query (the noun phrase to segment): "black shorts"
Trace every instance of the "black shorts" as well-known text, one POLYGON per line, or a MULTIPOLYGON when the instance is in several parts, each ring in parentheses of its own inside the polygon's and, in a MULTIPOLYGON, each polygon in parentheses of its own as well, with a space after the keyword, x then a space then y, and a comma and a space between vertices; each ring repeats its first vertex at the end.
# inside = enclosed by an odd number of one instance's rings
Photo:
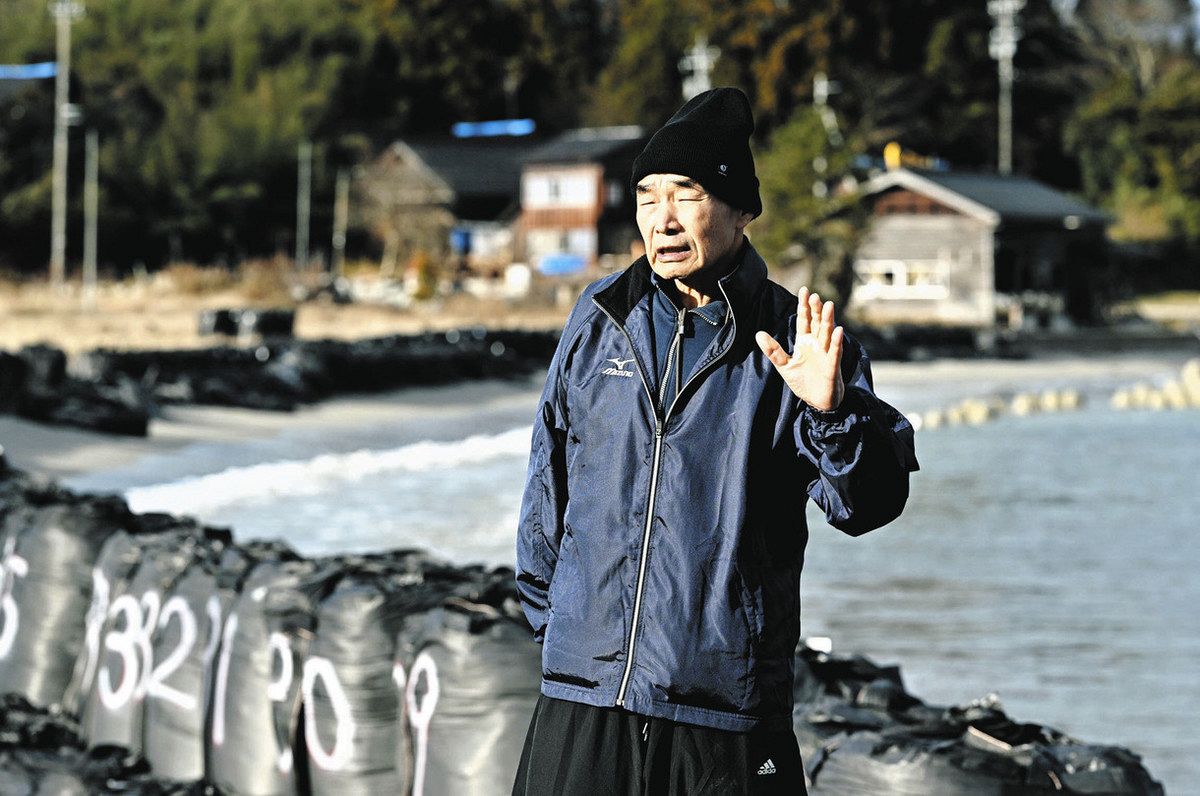
POLYGON ((638 715, 619 708, 591 706, 539 695, 524 745, 513 789, 513 796, 599 796, 733 794, 784 794, 804 796, 808 793, 797 738, 792 730, 733 732, 638 715))

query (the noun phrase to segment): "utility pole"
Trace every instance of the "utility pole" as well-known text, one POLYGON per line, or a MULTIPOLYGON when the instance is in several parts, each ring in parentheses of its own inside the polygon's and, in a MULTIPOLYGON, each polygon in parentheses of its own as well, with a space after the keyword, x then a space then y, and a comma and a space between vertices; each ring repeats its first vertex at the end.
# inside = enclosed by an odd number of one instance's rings
POLYGON ((1021 32, 1017 15, 1025 5, 1025 0, 988 0, 988 10, 995 20, 989 41, 989 55, 998 62, 999 79, 998 172, 1003 175, 1012 174, 1012 89, 1015 73, 1013 62, 1021 32))
POLYGON ((711 79, 711 72, 721 51, 717 48, 709 46, 706 36, 698 35, 692 48, 680 59, 678 66, 684 77, 682 83, 683 96, 685 101, 699 94, 712 88, 711 79))
POLYGON ((83 306, 88 309, 94 309, 96 300, 97 278, 98 198, 98 164, 99 142, 97 130, 87 130, 85 151, 84 222, 85 220, 83 268, 83 306))
POLYGON ((60 290, 65 283, 68 137, 68 130, 73 110, 69 104, 69 78, 71 55, 70 49, 72 20, 83 13, 83 6, 73 0, 51 0, 50 11, 56 21, 56 69, 53 153, 51 254, 50 263, 50 283, 60 290))
POLYGON ((817 109, 827 133, 827 138, 833 146, 841 146, 843 139, 838 126, 836 116, 828 104, 830 95, 841 92, 840 82, 829 80, 827 75, 823 72, 819 72, 814 75, 813 82, 813 102, 817 109))
POLYGON ((336 179, 332 247, 331 273, 334 278, 343 276, 348 220, 350 179, 349 168, 343 167, 338 169, 336 179))
POLYGON ((294 265, 296 270, 303 270, 308 264, 308 251, 311 196, 312 158, 312 142, 305 140, 300 143, 299 149, 297 211, 294 265))

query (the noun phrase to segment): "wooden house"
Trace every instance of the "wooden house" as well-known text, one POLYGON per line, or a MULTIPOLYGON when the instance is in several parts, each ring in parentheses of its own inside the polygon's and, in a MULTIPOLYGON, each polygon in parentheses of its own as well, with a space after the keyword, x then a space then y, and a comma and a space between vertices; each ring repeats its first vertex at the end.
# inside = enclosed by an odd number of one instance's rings
POLYGON ((1054 322, 1091 320, 1095 312, 1093 276, 1106 266, 1106 214, 1029 177, 899 168, 868 181, 863 194, 870 207, 870 224, 855 257, 851 305, 857 318, 873 324, 929 324, 987 329, 1047 325, 1054 322))
POLYGON ((524 136, 456 138, 448 137, 418 138, 393 142, 368 168, 360 188, 373 227, 393 253, 384 260, 403 258, 419 249, 439 257, 456 254, 479 270, 491 270, 513 261, 513 226, 520 209, 519 195, 523 158, 546 142, 542 139, 524 136))
POLYGON ((628 184, 634 158, 646 143, 642 129, 634 126, 583 128, 566 132, 527 155, 521 177, 521 210, 517 228, 517 256, 544 273, 572 273, 595 267, 609 254, 615 267, 627 265, 640 238, 635 221, 635 206, 628 184))

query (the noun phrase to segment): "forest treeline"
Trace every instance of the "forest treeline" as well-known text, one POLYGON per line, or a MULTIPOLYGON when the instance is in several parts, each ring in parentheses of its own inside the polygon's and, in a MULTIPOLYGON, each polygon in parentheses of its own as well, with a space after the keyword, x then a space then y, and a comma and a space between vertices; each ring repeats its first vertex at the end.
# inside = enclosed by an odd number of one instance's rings
MULTIPOLYGON (((81 108, 83 124, 72 129, 71 230, 80 230, 83 126, 100 131, 101 264, 116 273, 172 261, 227 262, 291 251, 295 224, 296 152, 302 139, 316 146, 313 230, 328 226, 336 168, 365 163, 397 137, 445 134, 454 121, 529 116, 543 134, 583 124, 660 124, 682 102, 679 60, 700 34, 720 51, 712 80, 746 89, 755 107, 765 200, 780 211, 758 233, 771 251, 828 246, 838 235, 839 197, 814 195, 814 183, 837 184, 861 155, 878 157, 886 141, 968 170, 996 167, 997 77, 987 44, 992 22, 984 3, 955 0, 355 0, 85 0, 86 12, 74 25, 71 100, 81 108), (814 79, 821 73, 836 83, 824 118, 813 107, 814 79)), ((1014 169, 1080 195, 1114 215, 1113 238, 1194 260, 1200 249, 1200 63, 1189 0, 1027 0, 1016 59, 1014 169)), ((0 268, 29 273, 45 269, 49 246, 53 80, 0 85, 0 268)), ((54 22, 44 0, 0 0, 0 63, 29 63, 54 59, 54 22)))

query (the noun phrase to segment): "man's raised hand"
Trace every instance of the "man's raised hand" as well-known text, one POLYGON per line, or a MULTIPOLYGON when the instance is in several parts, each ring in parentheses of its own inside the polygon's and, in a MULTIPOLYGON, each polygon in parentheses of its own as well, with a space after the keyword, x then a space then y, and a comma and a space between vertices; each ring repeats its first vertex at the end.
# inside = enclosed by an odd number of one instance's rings
POLYGON ((766 331, 757 332, 755 340, 795 395, 816 410, 829 411, 839 406, 845 393, 840 368, 843 340, 843 328, 834 324, 834 306, 832 301, 822 303, 818 294, 809 292, 806 286, 799 291, 796 323, 795 346, 791 355, 766 331))

